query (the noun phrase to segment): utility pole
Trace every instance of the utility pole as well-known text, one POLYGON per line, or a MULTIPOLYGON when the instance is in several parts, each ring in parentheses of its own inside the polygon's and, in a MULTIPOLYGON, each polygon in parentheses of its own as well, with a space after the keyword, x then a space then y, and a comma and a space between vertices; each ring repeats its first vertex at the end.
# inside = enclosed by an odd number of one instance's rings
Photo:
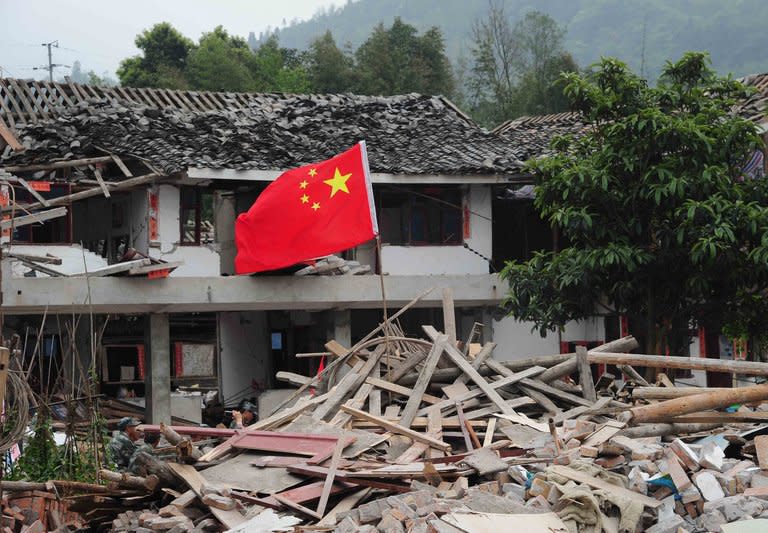
POLYGON ((49 73, 49 81, 53 83, 53 71, 54 67, 64 66, 66 65, 54 64, 52 61, 52 47, 58 48, 59 46, 58 40, 57 40, 46 43, 42 43, 41 46, 47 47, 48 57, 48 65, 47 69, 49 73))

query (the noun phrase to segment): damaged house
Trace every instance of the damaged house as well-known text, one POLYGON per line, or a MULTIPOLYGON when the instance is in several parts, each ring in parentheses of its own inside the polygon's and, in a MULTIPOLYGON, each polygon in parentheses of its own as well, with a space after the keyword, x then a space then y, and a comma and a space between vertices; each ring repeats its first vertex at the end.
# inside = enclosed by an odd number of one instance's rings
POLYGON ((534 250, 556 247, 556 237, 534 212, 522 161, 541 153, 554 133, 582 126, 574 116, 523 119, 489 134, 481 129, 445 98, 414 95, 391 96, 237 94, 155 89, 113 88, 5 79, 0 80, 0 201, 2 208, 2 333, 28 356, 39 354, 38 387, 53 388, 58 374, 77 381, 95 357, 100 394, 147 407, 146 420, 156 422, 172 416, 194 422, 202 421, 199 392, 216 391, 223 405, 231 406, 245 398, 258 398, 265 414, 282 399, 275 373, 312 375, 317 369, 329 337, 348 347, 382 321, 382 273, 387 306, 392 311, 434 287, 401 322, 405 334, 416 335, 424 322, 443 329, 442 288, 454 290, 456 338, 499 342, 494 358, 507 359, 572 351, 574 344, 596 345, 624 334, 620 317, 601 317, 569 325, 562 333, 542 338, 531 334, 531 327, 497 311, 507 289, 497 274, 506 258, 527 259, 534 250), (234 220, 249 208, 263 189, 286 169, 326 159, 361 140, 367 140, 382 247, 380 255, 372 242, 309 265, 258 276, 234 276, 234 220))

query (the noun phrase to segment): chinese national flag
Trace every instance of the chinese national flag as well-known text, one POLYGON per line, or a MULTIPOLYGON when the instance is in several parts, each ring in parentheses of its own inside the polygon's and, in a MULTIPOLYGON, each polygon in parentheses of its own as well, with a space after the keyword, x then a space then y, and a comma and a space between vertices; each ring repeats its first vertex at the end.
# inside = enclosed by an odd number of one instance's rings
POLYGON ((375 237, 378 233, 370 176, 364 141, 354 147, 326 161, 290 170, 282 174, 261 193, 248 212, 239 215, 235 227, 237 254, 235 261, 236 274, 244 274, 279 269, 351 248, 375 237))

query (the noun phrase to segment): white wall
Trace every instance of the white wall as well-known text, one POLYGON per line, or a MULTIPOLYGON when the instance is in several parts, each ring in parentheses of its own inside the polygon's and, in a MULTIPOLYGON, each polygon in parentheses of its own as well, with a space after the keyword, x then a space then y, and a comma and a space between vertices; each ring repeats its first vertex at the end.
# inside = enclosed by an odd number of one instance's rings
POLYGON ((498 345, 492 354, 495 360, 506 361, 524 359, 532 356, 545 355, 551 355, 560 353, 558 337, 556 333, 549 333, 546 337, 542 338, 537 331, 532 331, 533 324, 529 322, 520 322, 510 317, 505 317, 499 321, 493 320, 493 331, 492 340, 498 345))
MULTIPOLYGON (((497 347, 494 352, 494 358, 501 360, 517 360, 540 355, 552 355, 560 353, 560 339, 557 332, 549 332, 543 339, 537 330, 532 330, 533 324, 529 322, 520 322, 511 317, 505 317, 499 321, 493 320, 493 341, 497 343, 497 347)), ((567 323, 560 336, 563 341, 605 341, 604 321, 602 317, 593 317, 582 321, 574 321, 567 323)))
POLYGON ((154 258, 169 261, 183 261, 183 264, 170 273, 170 277, 220 276, 220 258, 217 252, 207 246, 180 246, 180 200, 179 187, 172 185, 158 185, 158 192, 158 237, 157 241, 150 243, 149 255, 154 258))
POLYGON ((274 373, 271 362, 271 349, 266 312, 218 312, 220 374, 222 398, 226 399, 251 386, 253 379, 263 387, 267 388, 274 373))
MULTIPOLYGON (((462 246, 402 246, 384 245, 382 249, 382 271, 392 275, 489 274, 489 264, 476 254, 462 246)), ((492 193, 490 185, 471 185, 465 197, 470 213, 469 217, 470 236, 464 240, 469 246, 484 256, 490 258, 492 251, 492 227, 491 223, 492 209, 492 193)))

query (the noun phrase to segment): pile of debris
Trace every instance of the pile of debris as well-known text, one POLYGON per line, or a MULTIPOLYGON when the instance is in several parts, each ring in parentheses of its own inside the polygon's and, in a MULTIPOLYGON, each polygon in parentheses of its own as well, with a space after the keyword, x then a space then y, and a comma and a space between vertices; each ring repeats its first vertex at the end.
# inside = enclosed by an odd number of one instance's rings
POLYGON ((333 254, 315 261, 315 263, 307 266, 295 272, 294 275, 298 276, 319 275, 331 276, 340 275, 359 275, 371 273, 371 265, 363 265, 358 261, 346 260, 333 254))
POLYGON ((493 359, 494 343, 476 344, 477 327, 465 342, 456 341, 450 293, 445 293, 445 333, 423 325, 424 338, 404 337, 396 320, 417 298, 349 349, 332 340, 325 347, 335 357, 317 377, 288 376, 299 387, 273 414, 243 429, 144 425, 145 433, 160 432, 176 457, 170 462, 141 452, 136 475, 101 472, 108 484, 99 495, 86 495, 76 502, 93 529, 121 531, 270 531, 274 530, 428 532, 507 530, 511 522, 534 531, 647 531, 652 532, 739 531, 748 518, 752 527, 768 522, 768 413, 761 405, 768 397, 768 384, 723 389, 676 386, 660 369, 694 369, 755 376, 768 376, 768 363, 630 354, 638 343, 629 336, 589 350, 580 347, 573 353, 502 362, 493 359), (656 385, 650 384, 636 368, 657 369, 656 385), (615 365, 615 374, 594 375, 600 365, 615 365))

